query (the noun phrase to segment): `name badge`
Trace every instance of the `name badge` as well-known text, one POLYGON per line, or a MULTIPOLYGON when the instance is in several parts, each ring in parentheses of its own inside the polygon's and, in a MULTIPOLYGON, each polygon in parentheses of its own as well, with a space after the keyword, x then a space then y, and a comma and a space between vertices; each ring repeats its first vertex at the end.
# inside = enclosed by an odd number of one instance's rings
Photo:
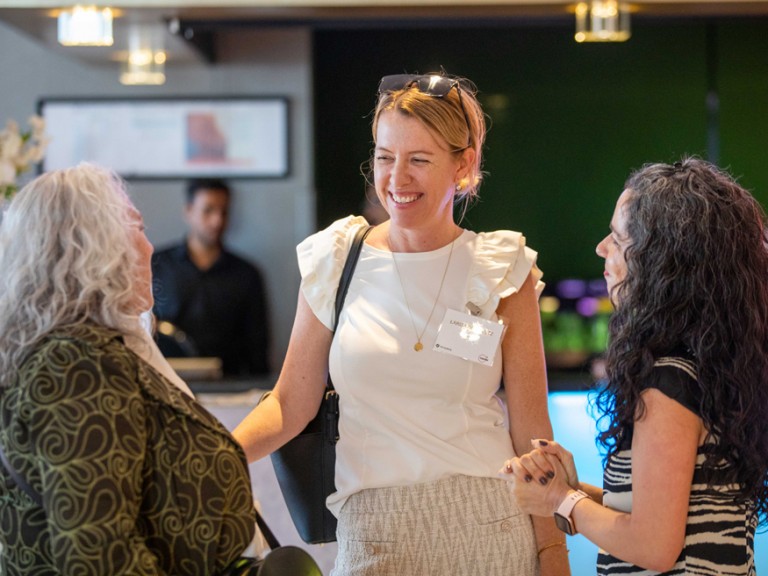
POLYGON ((468 314, 449 309, 446 313, 439 328, 436 341, 433 347, 434 351, 446 353, 487 366, 492 366, 506 326, 502 320, 492 321, 468 314))

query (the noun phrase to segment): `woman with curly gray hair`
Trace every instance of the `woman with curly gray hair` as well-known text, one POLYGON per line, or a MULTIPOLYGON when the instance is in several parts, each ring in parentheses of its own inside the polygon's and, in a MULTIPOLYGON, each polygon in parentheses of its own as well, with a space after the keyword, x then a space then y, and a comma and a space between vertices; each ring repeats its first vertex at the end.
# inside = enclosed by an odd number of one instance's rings
POLYGON ((534 440, 535 452, 508 462, 506 470, 522 508, 533 514, 552 516, 567 533, 580 532, 601 548, 597 562, 599 575, 655 573, 697 575, 754 574, 753 543, 755 528, 768 512, 768 427, 764 426, 768 408, 768 240, 765 211, 749 193, 714 165, 694 158, 672 164, 649 164, 630 176, 618 201, 608 235, 596 248, 605 261, 605 276, 616 311, 610 323, 610 342, 607 354, 608 384, 596 398, 605 423, 598 439, 606 452, 603 490, 579 482, 571 454, 556 442, 534 440))
POLYGON ((191 397, 168 367, 142 325, 139 315, 152 308, 150 246, 139 211, 131 204, 122 181, 110 171, 83 163, 78 167, 42 174, 18 193, 0 222, 0 265, 4 284, 0 299, 0 448, 4 465, 0 467, 0 574, 221 574, 250 543, 256 522, 245 454, 226 429, 191 397))

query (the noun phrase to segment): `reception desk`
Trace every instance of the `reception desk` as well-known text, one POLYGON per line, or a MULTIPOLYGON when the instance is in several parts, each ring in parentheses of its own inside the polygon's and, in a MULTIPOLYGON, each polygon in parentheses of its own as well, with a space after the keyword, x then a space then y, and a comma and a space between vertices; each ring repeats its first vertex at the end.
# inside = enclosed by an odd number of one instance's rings
POLYGON ((269 376, 271 377, 259 378, 248 377, 242 378, 200 379, 185 379, 194 394, 239 394, 249 392, 253 390, 271 390, 274 386, 277 376, 269 376))

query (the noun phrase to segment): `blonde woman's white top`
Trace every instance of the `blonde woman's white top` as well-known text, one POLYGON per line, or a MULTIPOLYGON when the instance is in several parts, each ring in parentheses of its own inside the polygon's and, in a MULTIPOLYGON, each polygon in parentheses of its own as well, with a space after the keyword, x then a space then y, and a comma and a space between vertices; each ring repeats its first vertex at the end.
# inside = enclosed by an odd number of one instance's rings
MULTIPOLYGON (((536 252, 526 247, 523 235, 510 231, 479 233, 465 231, 455 241, 442 290, 422 339, 424 349, 416 353, 414 324, 419 333, 424 328, 437 295, 451 249, 450 245, 425 253, 396 253, 402 287, 390 252, 364 244, 330 352, 331 377, 340 396, 340 439, 337 445, 336 492, 328 498, 328 506, 336 515, 350 495, 362 489, 417 484, 457 474, 495 477, 502 462, 514 455, 503 408, 496 395, 501 382, 502 364, 500 348, 491 367, 432 350, 439 326, 447 308, 467 312, 467 302, 479 308, 481 317, 495 321, 499 300, 518 291, 530 273, 536 282, 537 293, 542 292, 541 272, 536 266, 536 252)), ((307 238, 297 248, 304 297, 319 320, 332 330, 336 290, 346 256, 357 229, 367 224, 363 218, 350 216, 307 238)))

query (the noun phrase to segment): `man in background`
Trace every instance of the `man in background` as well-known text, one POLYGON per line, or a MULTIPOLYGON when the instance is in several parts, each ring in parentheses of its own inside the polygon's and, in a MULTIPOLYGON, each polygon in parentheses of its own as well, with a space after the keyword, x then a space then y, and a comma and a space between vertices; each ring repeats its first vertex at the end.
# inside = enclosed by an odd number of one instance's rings
POLYGON ((186 338, 182 349, 171 340, 159 341, 166 356, 183 356, 220 357, 224 376, 264 375, 269 373, 269 326, 264 285, 260 272, 250 263, 229 251, 223 246, 223 237, 227 226, 231 192, 227 184, 220 180, 193 180, 188 184, 184 215, 188 228, 188 233, 183 243, 155 252, 152 259, 153 283, 155 302, 154 312, 158 321, 170 322, 175 330, 182 331, 186 338))

